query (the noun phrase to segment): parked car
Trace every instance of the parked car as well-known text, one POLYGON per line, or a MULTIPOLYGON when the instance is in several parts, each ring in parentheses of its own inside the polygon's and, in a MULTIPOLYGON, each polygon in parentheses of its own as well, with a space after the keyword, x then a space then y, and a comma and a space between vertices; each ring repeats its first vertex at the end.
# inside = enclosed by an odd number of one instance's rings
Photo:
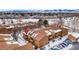
POLYGON ((71 44, 73 43, 68 39, 66 39, 65 42, 71 44))
POLYGON ((51 50, 59 50, 59 48, 51 48, 51 50))
POLYGON ((68 46, 70 44, 63 42, 63 45, 68 46))
POLYGON ((60 47, 59 49, 56 45, 55 47, 48 49, 51 50, 60 50, 60 47))

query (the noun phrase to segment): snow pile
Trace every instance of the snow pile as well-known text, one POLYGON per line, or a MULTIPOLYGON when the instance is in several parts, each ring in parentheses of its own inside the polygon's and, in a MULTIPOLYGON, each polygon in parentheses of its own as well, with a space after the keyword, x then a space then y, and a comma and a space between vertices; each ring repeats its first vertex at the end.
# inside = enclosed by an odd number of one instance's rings
POLYGON ((23 37, 22 34, 19 34, 18 37, 18 43, 20 46, 25 45, 28 43, 23 37))
POLYGON ((2 36, 11 36, 11 34, 0 34, 2 36))
POLYGON ((57 30, 53 31, 56 33, 62 31, 61 29, 59 29, 57 30))
POLYGON ((18 42, 5 42, 8 44, 18 44, 18 42))
POLYGON ((4 38, 4 40, 13 40, 13 39, 12 35, 10 38, 4 38))

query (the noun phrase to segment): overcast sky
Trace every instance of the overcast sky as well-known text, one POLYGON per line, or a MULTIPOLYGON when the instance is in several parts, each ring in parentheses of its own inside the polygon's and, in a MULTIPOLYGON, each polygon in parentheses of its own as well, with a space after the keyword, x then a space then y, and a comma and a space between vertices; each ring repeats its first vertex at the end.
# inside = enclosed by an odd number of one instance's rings
POLYGON ((0 9, 79 9, 79 1, 77 0, 73 0, 75 1, 71 0, 0 0, 0 9))

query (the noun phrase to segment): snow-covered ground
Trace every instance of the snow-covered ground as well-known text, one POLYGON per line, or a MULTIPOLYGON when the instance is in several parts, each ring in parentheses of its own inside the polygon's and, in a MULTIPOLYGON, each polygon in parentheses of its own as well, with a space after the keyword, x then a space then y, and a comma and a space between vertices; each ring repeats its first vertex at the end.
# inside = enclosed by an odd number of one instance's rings
POLYGON ((56 23, 60 21, 59 18, 54 18, 52 19, 47 19, 49 24, 50 25, 56 23))
POLYGON ((0 34, 0 35, 7 36, 11 36, 3 39, 6 40, 11 40, 5 43, 10 44, 17 44, 21 46, 25 45, 29 42, 24 39, 22 34, 19 34, 18 37, 18 41, 14 41, 12 36, 10 35, 12 34, 0 34))
POLYGON ((23 19, 22 22, 38 22, 39 19, 23 19))

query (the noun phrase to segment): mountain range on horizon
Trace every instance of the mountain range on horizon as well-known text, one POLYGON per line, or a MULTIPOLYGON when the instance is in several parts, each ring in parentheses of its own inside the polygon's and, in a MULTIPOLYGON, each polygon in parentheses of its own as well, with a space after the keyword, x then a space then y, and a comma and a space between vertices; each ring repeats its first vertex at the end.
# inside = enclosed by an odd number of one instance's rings
POLYGON ((12 9, 8 10, 10 9, 0 9, 0 12, 30 12, 28 13, 32 12, 36 12, 45 13, 79 13, 79 9, 73 9, 75 10, 71 9, 59 9, 47 10, 23 10, 19 9, 21 10, 15 9, 16 10, 12 9))

